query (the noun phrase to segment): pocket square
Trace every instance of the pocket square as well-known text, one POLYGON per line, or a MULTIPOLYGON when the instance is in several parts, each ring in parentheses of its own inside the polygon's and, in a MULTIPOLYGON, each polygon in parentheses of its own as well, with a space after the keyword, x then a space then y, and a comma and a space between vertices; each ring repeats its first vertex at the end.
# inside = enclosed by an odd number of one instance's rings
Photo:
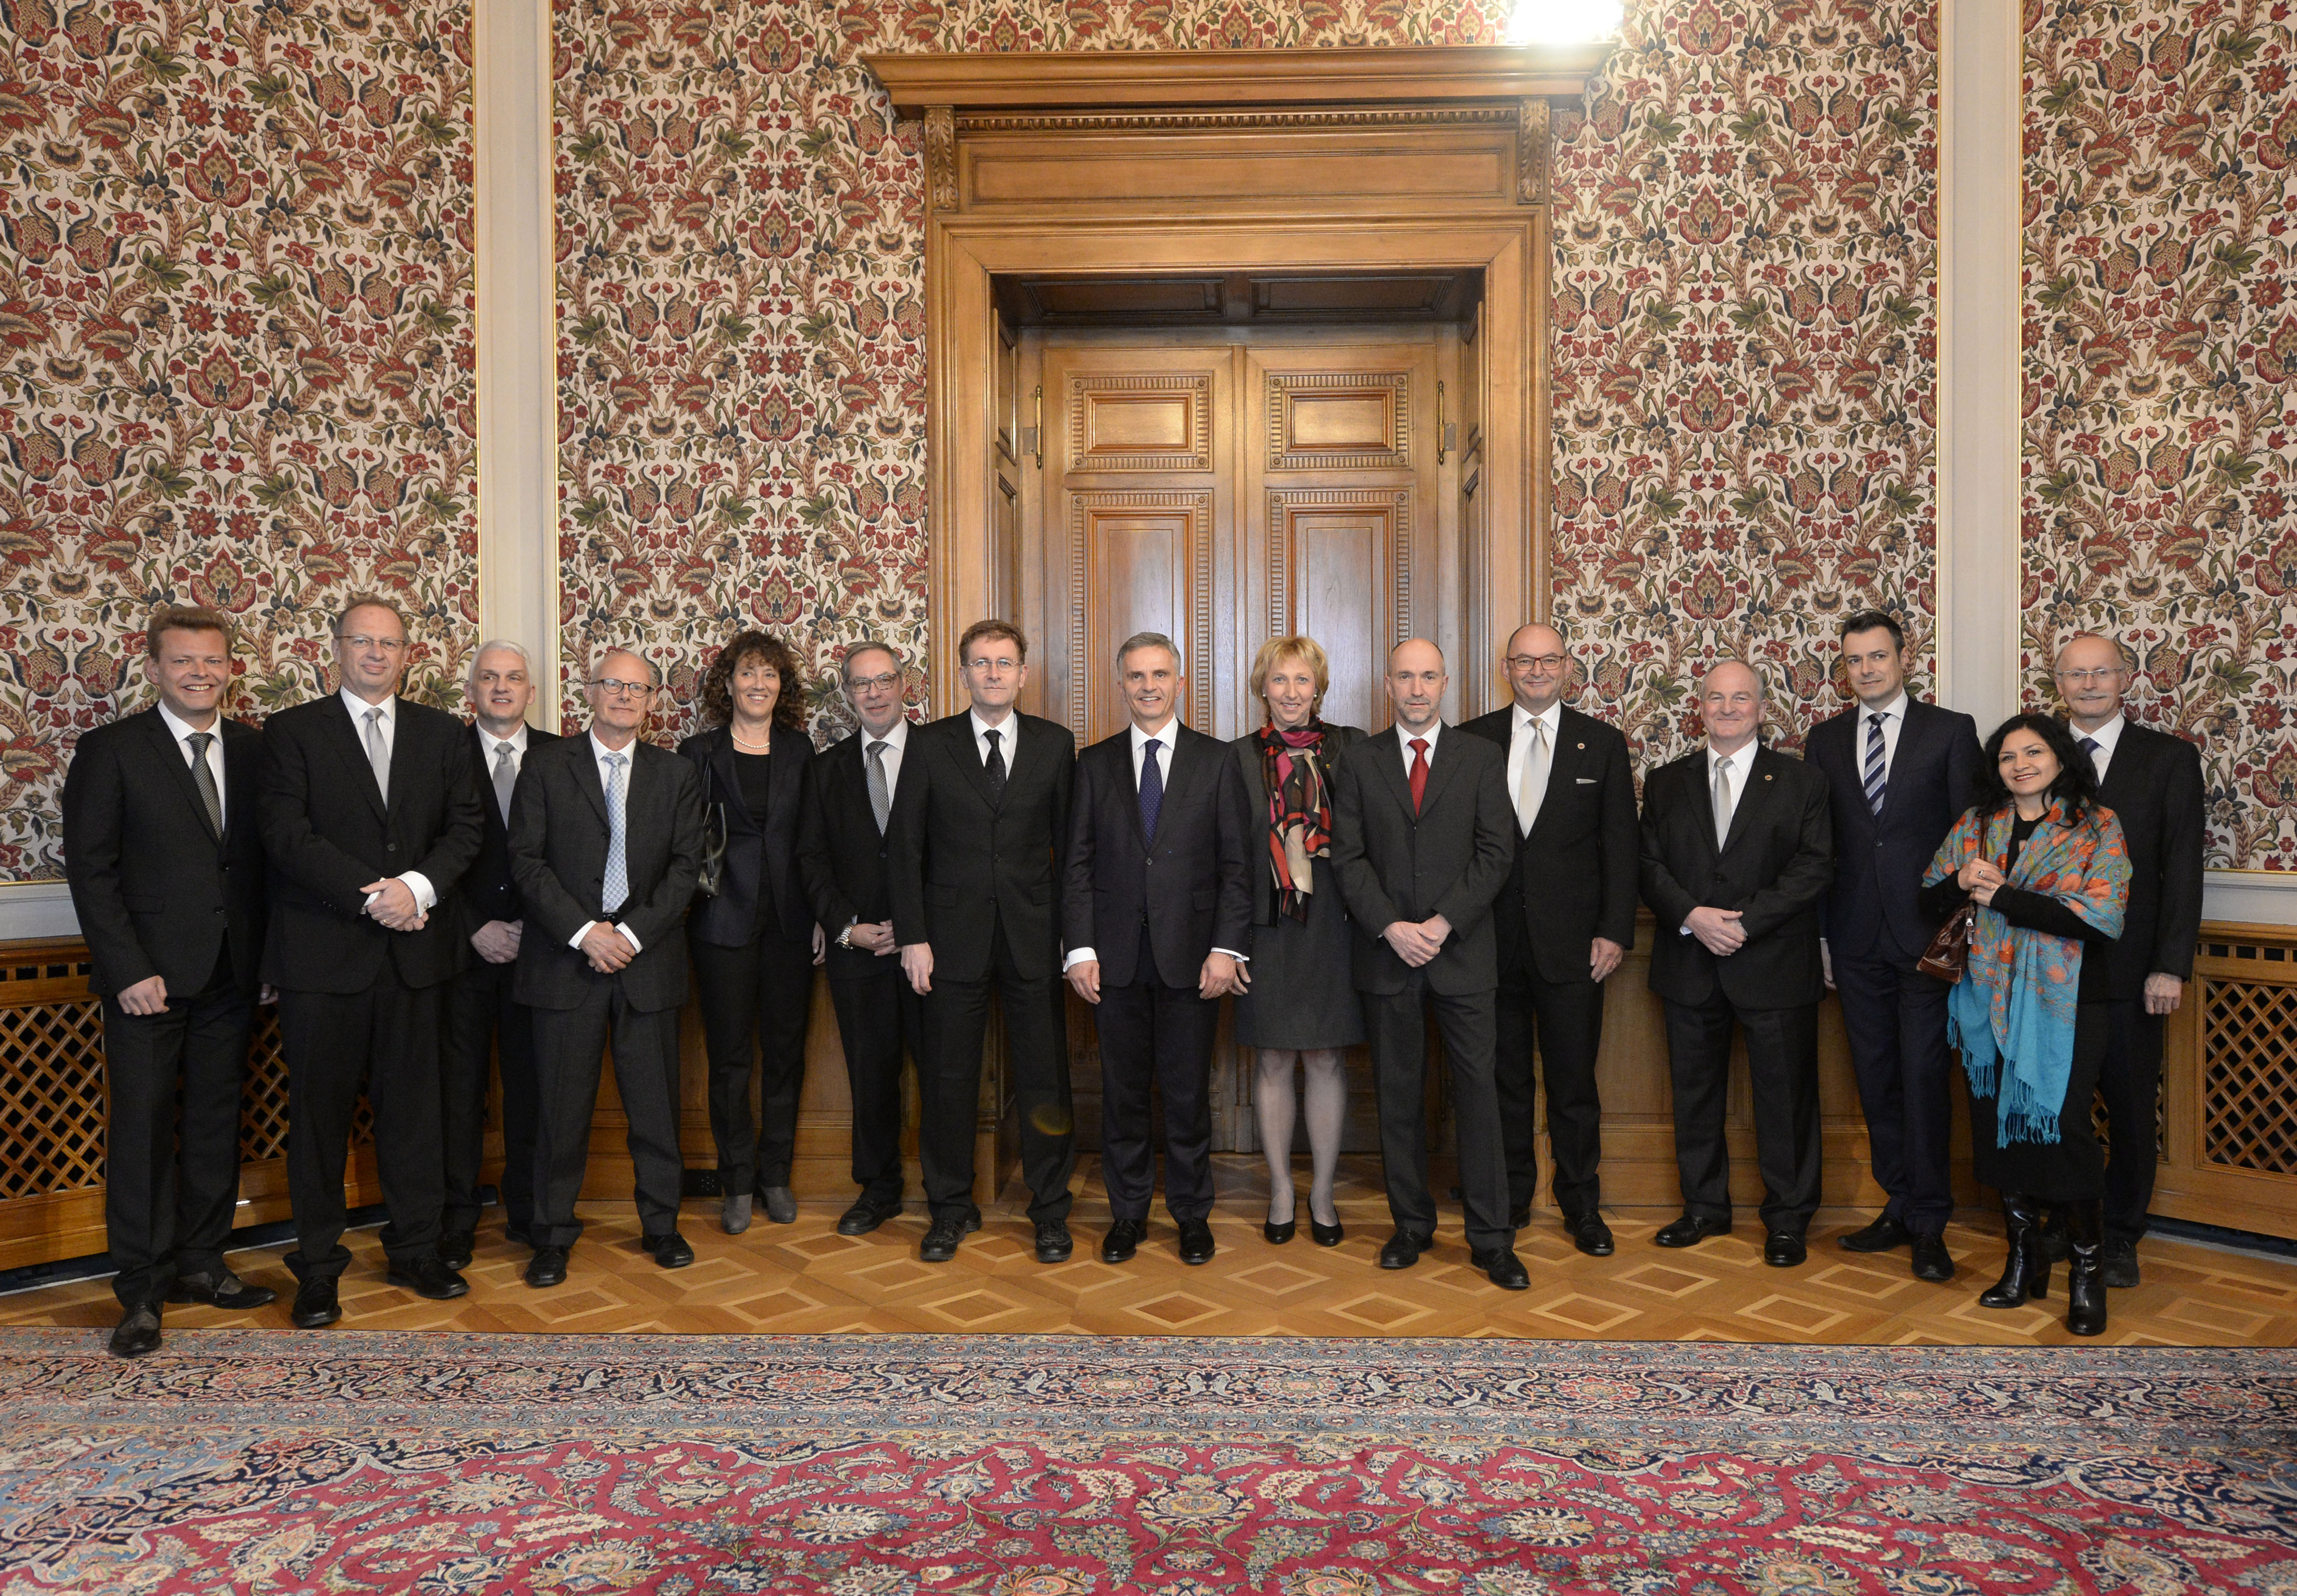
POLYGON ((1597 785, 1601 778, 1578 777, 1575 779, 1575 785, 1597 785))

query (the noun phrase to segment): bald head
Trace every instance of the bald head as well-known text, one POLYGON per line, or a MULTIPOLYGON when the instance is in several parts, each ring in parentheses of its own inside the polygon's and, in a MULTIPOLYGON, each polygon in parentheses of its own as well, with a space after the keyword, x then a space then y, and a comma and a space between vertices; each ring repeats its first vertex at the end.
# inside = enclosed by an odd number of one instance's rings
POLYGON ((1701 687, 1700 712, 1710 748, 1717 753, 1733 753, 1754 739, 1760 726, 1764 690, 1759 676, 1745 662, 1727 659, 1711 668, 1701 687))
POLYGON ((1423 732, 1439 718, 1441 701, 1448 681, 1441 650, 1429 640, 1414 638, 1397 644, 1390 653, 1387 686, 1398 725, 1410 736, 1423 732))
POLYGON ((1503 662, 1516 704, 1534 716, 1544 715, 1558 703, 1569 679, 1571 665, 1561 634, 1551 625, 1533 622, 1519 627, 1510 638, 1503 662))

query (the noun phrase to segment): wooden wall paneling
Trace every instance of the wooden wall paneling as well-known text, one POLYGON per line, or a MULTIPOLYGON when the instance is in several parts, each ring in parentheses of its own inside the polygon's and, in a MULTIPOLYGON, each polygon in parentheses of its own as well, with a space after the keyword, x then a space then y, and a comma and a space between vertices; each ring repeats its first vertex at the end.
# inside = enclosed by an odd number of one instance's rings
POLYGON ((2297 933, 2286 927, 2204 925, 2195 970, 2180 1007, 2165 1025, 2162 1157, 2153 1208, 2158 1213, 2285 1236, 2297 1236, 2297 933))

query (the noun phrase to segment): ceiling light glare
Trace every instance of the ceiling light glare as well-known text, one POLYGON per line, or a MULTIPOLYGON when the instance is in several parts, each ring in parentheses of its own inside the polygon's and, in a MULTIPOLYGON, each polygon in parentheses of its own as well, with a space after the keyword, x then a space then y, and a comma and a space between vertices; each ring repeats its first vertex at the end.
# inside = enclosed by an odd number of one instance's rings
POLYGON ((1516 0, 1504 34, 1508 43, 1521 45, 1551 45, 1586 43, 1617 37, 1624 22, 1622 0, 1516 0))

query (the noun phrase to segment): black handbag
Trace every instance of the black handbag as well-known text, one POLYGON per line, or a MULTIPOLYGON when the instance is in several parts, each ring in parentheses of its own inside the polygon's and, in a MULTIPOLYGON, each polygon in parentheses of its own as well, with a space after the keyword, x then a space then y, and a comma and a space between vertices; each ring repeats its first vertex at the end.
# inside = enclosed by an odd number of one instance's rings
MULTIPOLYGON (((701 860, 696 882, 696 893, 698 897, 715 899, 723 888, 729 829, 723 804, 705 797, 704 819, 701 860)), ((714 781, 708 762, 702 764, 706 794, 714 790, 714 781)))

